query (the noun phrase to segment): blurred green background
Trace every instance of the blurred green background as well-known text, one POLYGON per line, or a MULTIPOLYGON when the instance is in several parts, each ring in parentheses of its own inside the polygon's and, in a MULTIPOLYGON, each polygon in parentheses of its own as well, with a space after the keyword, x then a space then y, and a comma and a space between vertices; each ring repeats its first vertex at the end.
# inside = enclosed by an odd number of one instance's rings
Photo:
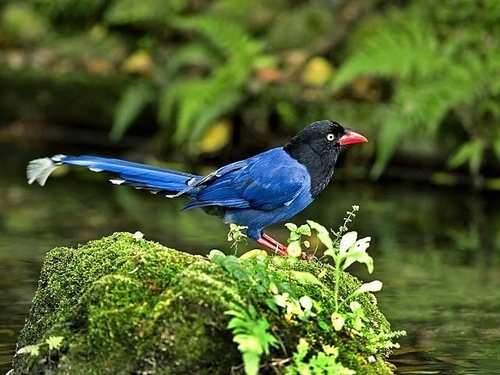
POLYGON ((81 129, 108 132, 111 140, 118 142, 134 135, 153 136, 135 147, 182 162, 212 159, 222 162, 249 155, 283 141, 310 121, 325 118, 334 119, 363 133, 372 141, 349 156, 365 167, 355 172, 374 179, 382 176, 424 179, 443 184, 467 183, 479 188, 499 189, 500 121, 500 2, 496 0, 412 0, 406 1, 322 0, 313 1, 215 0, 1 0, 0 6, 0 122, 3 136, 40 137, 57 133, 63 126, 65 136, 81 138, 81 129))
MULTIPOLYGON (((310 218, 335 229, 352 203, 363 208, 352 228, 372 237, 377 276, 385 285, 378 302, 396 329, 408 329, 398 373, 491 374, 499 369, 500 285, 500 48, 500 0, 443 0, 323 0, 311 1, 273 0, 0 0, 0 229, 0 371, 9 369, 18 333, 29 310, 45 252, 56 246, 72 246, 118 231, 141 231, 166 245, 205 254, 214 246, 231 253, 226 240, 227 226, 200 211, 179 212, 183 203, 110 185, 103 176, 75 169, 72 175, 50 182, 43 188, 26 185, 25 166, 29 160, 58 153, 93 153, 159 164, 159 160, 169 160, 168 166, 203 173, 224 164, 282 144, 309 122, 325 118, 336 120, 367 136, 370 142, 343 153, 333 182, 315 204, 292 220, 299 224, 310 218)), ((280 239, 287 237, 283 226, 276 226, 270 231, 280 239)))

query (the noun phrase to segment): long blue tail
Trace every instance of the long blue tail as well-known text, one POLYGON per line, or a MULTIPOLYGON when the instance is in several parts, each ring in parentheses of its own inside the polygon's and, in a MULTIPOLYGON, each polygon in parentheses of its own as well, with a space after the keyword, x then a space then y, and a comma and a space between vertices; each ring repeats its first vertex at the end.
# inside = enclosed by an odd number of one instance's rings
POLYGON ((184 194, 190 195, 191 186, 202 177, 200 176, 178 171, 161 168, 133 162, 117 159, 94 156, 77 156, 55 155, 55 156, 32 160, 27 167, 27 173, 28 183, 31 184, 36 181, 43 186, 51 173, 57 168, 64 164, 82 166, 86 167, 90 170, 96 172, 104 172, 110 175, 110 181, 115 184, 122 185, 129 185, 139 189, 147 189, 154 193, 164 193, 168 196, 178 196, 184 194))

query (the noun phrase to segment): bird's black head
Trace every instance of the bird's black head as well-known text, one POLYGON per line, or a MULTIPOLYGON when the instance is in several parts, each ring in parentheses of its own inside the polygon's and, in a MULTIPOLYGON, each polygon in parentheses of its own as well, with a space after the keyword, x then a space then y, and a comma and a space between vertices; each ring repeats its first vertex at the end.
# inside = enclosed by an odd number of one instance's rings
POLYGON ((312 196, 315 197, 327 186, 333 174, 335 165, 340 152, 341 146, 368 141, 365 137, 346 128, 336 122, 329 120, 321 120, 310 124, 294 136, 283 148, 288 154, 306 167, 311 177, 311 186, 310 191, 312 196))

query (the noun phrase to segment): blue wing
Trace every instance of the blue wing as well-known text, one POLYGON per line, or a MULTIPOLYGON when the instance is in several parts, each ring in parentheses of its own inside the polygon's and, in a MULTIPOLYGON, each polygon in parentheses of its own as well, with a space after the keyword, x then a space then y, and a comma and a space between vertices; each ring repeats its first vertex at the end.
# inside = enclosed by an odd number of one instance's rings
POLYGON ((185 209, 198 207, 217 206, 232 208, 247 208, 266 211, 289 205, 304 189, 310 189, 310 178, 305 167, 292 158, 281 148, 276 148, 256 156, 227 166, 205 177, 206 185, 198 191, 194 199, 186 204, 185 209), (212 178, 207 178, 212 175, 212 178))

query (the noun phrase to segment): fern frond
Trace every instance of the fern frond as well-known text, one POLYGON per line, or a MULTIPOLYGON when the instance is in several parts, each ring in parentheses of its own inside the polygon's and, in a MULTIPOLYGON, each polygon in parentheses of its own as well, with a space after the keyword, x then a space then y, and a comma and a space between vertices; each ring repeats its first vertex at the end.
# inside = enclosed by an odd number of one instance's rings
POLYGON ((175 76, 181 68, 193 66, 211 68, 217 65, 219 59, 217 55, 206 43, 200 42, 193 42, 179 48, 169 59, 166 68, 166 73, 170 76, 175 76))
POLYGON ((206 128, 214 121, 238 105, 243 97, 240 92, 243 81, 226 67, 220 67, 213 76, 203 79, 198 79, 176 85, 177 89, 172 91, 167 89, 163 103, 168 107, 161 112, 166 115, 172 114, 174 107, 177 108, 176 119, 176 131, 174 134, 174 141, 179 143, 186 141, 194 142, 200 138, 206 128))
POLYGON ((193 124, 193 128, 188 137, 188 141, 192 144, 201 138, 206 129, 218 119, 236 107, 243 99, 243 93, 240 91, 235 89, 233 90, 226 90, 219 95, 215 96, 213 100, 205 106, 205 108, 195 120, 193 124))
POLYGON ((448 162, 452 168, 456 168, 460 166, 468 163, 469 168, 474 175, 478 175, 480 169, 485 148, 485 143, 481 139, 477 139, 465 143, 460 146, 450 158, 448 162))
MULTIPOLYGON (((193 31, 201 34, 215 47, 219 55, 218 64, 207 77, 178 81, 170 88, 166 88, 160 105, 161 119, 165 122, 175 117, 176 129, 174 140, 179 143, 187 141, 192 144, 202 136, 204 130, 213 122, 237 106, 243 98, 242 93, 246 83, 253 71, 255 61, 261 56, 262 43, 251 38, 250 34, 241 26, 235 23, 220 20, 210 15, 205 15, 185 18, 177 18, 173 24, 176 28, 193 31)), ((180 63, 189 65, 189 58, 194 56, 199 62, 200 54, 204 53, 214 63, 218 62, 216 56, 207 51, 192 46, 182 49, 172 60, 169 71, 175 71, 180 63)))
POLYGON ((241 352, 244 364, 245 374, 250 375, 258 375, 260 360, 263 354, 268 355, 270 351, 271 347, 277 347, 278 341, 274 335, 269 332, 270 325, 265 317, 259 317, 255 308, 253 305, 248 305, 246 310, 241 307, 224 312, 232 317, 228 323, 227 328, 231 330, 233 334, 233 341, 238 344, 238 350, 241 352))
POLYGON ((228 58, 236 56, 251 56, 256 54, 262 49, 263 45, 256 42, 244 28, 238 24, 227 20, 222 20, 216 17, 207 15, 195 16, 187 18, 179 18, 173 23, 174 27, 187 30, 195 31, 201 34, 217 48, 228 58))
POLYGON ((369 75, 385 77, 409 77, 413 75, 423 76, 432 73, 435 69, 436 65, 434 60, 438 50, 438 41, 431 25, 417 20, 405 22, 391 22, 381 23, 375 26, 376 30, 360 42, 352 56, 346 61, 332 81, 332 88, 337 89, 357 78, 369 75))
POLYGON ((107 24, 114 25, 127 25, 140 26, 145 28, 154 25, 163 25, 168 24, 168 20, 176 13, 185 7, 187 2, 184 0, 173 0, 169 1, 161 0, 144 0, 140 1, 130 0, 118 0, 111 3, 111 5, 104 14, 104 19, 107 24))
POLYGON ((451 113, 458 115, 459 123, 471 137, 455 154, 450 160, 452 165, 468 163, 471 172, 477 174, 483 159, 482 154, 489 147, 495 149, 498 142, 493 131, 485 129, 484 119, 492 116, 498 118, 491 103, 491 98, 498 95, 499 87, 500 56, 491 32, 472 24, 461 25, 460 32, 453 28, 454 16, 448 16, 450 24, 443 23, 439 15, 434 17, 426 4, 414 1, 406 8, 394 8, 383 21, 376 24, 373 32, 366 34, 356 47, 351 57, 345 62, 332 82, 331 87, 335 90, 356 79, 366 76, 377 76, 391 79, 393 87, 393 94, 380 121, 380 140, 375 164, 371 172, 373 178, 380 175, 396 150, 409 137, 423 131, 435 134, 443 120, 451 113), (474 139, 481 126, 482 144, 474 139))
POLYGON ((379 177, 387 165, 390 159, 398 147, 401 140, 405 138, 404 134, 408 132, 411 128, 410 124, 406 123, 396 108, 390 107, 386 109, 386 114, 382 123, 379 135, 379 146, 376 151, 376 158, 375 163, 370 172, 370 176, 375 179, 379 177))
POLYGON ((432 76, 424 78, 403 81, 399 82, 392 101, 387 107, 387 111, 382 122, 376 161, 370 175, 375 178, 379 177, 401 142, 407 139, 409 135, 424 131, 434 134, 443 120, 453 109, 475 101, 482 89, 482 83, 474 73, 468 67, 455 65, 432 76))
POLYGON ((155 91, 151 85, 145 82, 138 82, 131 85, 123 92, 119 101, 115 108, 113 123, 110 133, 110 138, 114 141, 118 141, 143 110, 153 99, 155 95, 155 91))

